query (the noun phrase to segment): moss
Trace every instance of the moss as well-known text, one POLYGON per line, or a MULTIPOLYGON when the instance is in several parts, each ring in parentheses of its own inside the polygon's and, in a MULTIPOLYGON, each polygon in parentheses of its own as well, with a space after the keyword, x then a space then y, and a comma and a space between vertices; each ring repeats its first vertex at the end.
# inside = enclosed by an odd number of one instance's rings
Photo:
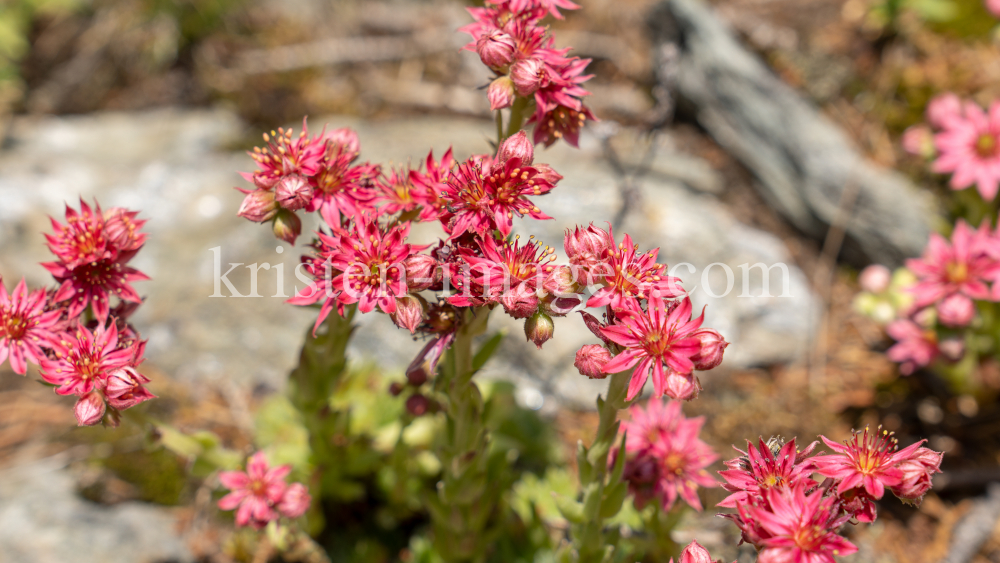
POLYGON ((183 465, 174 454, 165 450, 146 451, 141 450, 127 452, 115 451, 102 462, 105 467, 121 479, 136 487, 140 499, 147 502, 165 505, 180 505, 185 499, 185 492, 187 488, 187 480, 183 465))

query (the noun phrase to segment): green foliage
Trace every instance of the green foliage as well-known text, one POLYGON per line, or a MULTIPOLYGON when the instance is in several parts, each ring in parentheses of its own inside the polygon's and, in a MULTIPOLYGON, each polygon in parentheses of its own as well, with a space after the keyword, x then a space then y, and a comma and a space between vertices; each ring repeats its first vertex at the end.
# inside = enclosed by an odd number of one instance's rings
POLYGON ((964 38, 981 38, 988 37, 996 27, 996 19, 986 9, 982 0, 883 0, 874 4, 869 14, 869 19, 874 26, 896 29, 899 17, 906 11, 910 11, 936 31, 964 38))

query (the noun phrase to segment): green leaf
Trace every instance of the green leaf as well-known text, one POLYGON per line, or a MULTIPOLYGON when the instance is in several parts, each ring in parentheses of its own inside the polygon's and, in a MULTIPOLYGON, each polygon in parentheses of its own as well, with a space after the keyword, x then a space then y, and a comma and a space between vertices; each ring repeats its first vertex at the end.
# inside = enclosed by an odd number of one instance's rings
POLYGON ((502 330, 496 333, 487 340, 480 348, 473 358, 473 372, 479 371, 488 361, 493 356, 507 332, 502 330))
POLYGON ((566 496, 553 493, 554 499, 557 507, 561 515, 571 523, 580 524, 585 523, 586 517, 584 510, 584 505, 566 496))
POLYGON ((624 501, 628 494, 628 488, 626 482, 618 482, 605 490, 605 495, 601 502, 600 511, 600 518, 605 519, 613 517, 621 510, 624 501))

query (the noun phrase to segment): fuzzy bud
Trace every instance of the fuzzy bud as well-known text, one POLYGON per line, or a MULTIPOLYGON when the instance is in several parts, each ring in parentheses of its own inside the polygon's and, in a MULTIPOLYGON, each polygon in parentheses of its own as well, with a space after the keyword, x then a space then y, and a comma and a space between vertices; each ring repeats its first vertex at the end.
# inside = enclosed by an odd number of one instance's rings
POLYGON ((404 271, 407 285, 410 291, 421 291, 427 289, 440 282, 440 272, 437 267, 438 263, 434 257, 422 254, 414 254, 407 257, 403 262, 404 271))
POLYGON ((887 289, 891 283, 892 275, 891 271, 885 266, 878 264, 873 264, 866 267, 860 274, 858 280, 860 285, 863 290, 871 293, 881 293, 887 289))
POLYGON ((938 320, 943 324, 949 327, 956 328, 965 327, 971 322, 975 315, 976 310, 973 301, 965 295, 959 293, 955 293, 945 298, 937 304, 937 312, 938 320))
POLYGON ((538 349, 541 349, 543 344, 552 338, 554 331, 554 324, 552 318, 540 311, 529 317, 525 322, 524 329, 527 340, 532 341, 538 349))
POLYGON ((554 267, 547 275, 543 283, 543 289, 548 293, 558 296, 568 296, 580 293, 582 288, 576 281, 572 269, 568 266, 560 265, 554 267))
POLYGON ((936 156, 936 147, 934 143, 932 131, 926 126, 921 124, 912 126, 906 129, 903 134, 901 140, 902 147, 907 152, 929 160, 936 156))
POLYGON ((511 68, 510 75, 518 94, 523 97, 531 97, 539 88, 544 86, 545 78, 545 68, 543 63, 536 59, 523 59, 513 64, 511 68))
POLYGON ((275 199, 280 206, 291 211, 295 211, 304 208, 312 201, 313 195, 313 190, 304 177, 296 174, 283 177, 275 186, 275 199))
POLYGON ((305 486, 300 483, 293 483, 287 487, 277 507, 278 511, 283 515, 289 518, 296 518, 303 515, 308 509, 311 502, 311 498, 305 486))
POLYGON ((703 371, 710 370, 718 366, 722 362, 725 348, 730 344, 724 340, 721 334, 714 330, 705 328, 695 331, 692 335, 692 337, 698 338, 701 344, 701 348, 697 355, 693 356, 691 359, 695 365, 695 369, 703 371))
POLYGON ((601 272, 598 267, 604 265, 604 258, 614 250, 610 234, 592 224, 584 229, 578 226, 572 231, 567 229, 564 240, 564 248, 569 258, 570 263, 576 282, 581 285, 586 286, 598 284, 608 272, 601 272))
POLYGON ((528 287, 526 283, 522 283, 501 294, 499 300, 508 314, 515 319, 527 318, 533 315, 538 310, 539 304, 539 299, 535 291, 528 287))
POLYGON ((664 394, 673 399, 680 400, 691 400, 697 398, 701 388, 699 380, 692 375, 682 375, 671 369, 667 368, 666 373, 665 391, 664 394))
POLYGON ((75 405, 74 410, 79 426, 92 426, 97 424, 103 419, 106 408, 104 398, 99 391, 95 390, 82 396, 75 405))
POLYGON ((601 345, 589 344, 581 347, 576 353, 574 364, 581 374, 592 379, 602 379, 607 377, 607 374, 603 372, 603 368, 612 358, 611 353, 601 345))
POLYGON ((476 44, 476 50, 484 64, 494 70, 501 71, 509 65, 514 55, 515 49, 515 44, 513 38, 509 35, 497 29, 493 29, 481 34, 476 44))
MULTIPOLYGON (((516 134, 504 140, 500 145, 497 155, 497 163, 504 163, 513 159, 519 159, 521 165, 529 165, 532 163, 534 154, 534 145, 528 138, 526 133, 522 130, 516 134)), ((494 171, 498 167, 494 165, 494 171)))
POLYGON ((414 334, 417 328, 421 323, 425 317, 425 305, 423 300, 418 296, 410 295, 406 295, 400 298, 396 298, 396 309, 391 315, 393 322, 401 328, 405 328, 414 334))
POLYGON ((258 189, 247 194, 238 211, 238 215, 254 222, 263 222, 272 219, 278 212, 279 206, 276 200, 274 192, 270 190, 258 189))
POLYGON ((280 209, 274 217, 272 226, 274 235, 281 240, 288 242, 290 244, 294 245, 297 238, 301 233, 302 224, 301 221, 295 213, 286 209, 280 209))
POLYGON ((492 111, 511 107, 515 98, 514 85, 511 79, 505 75, 492 81, 488 87, 487 94, 492 111))

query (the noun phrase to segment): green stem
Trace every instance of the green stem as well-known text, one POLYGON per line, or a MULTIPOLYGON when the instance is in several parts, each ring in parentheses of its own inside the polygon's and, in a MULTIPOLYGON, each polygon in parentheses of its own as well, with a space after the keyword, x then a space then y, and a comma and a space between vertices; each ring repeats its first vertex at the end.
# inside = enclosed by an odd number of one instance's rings
POLYGON ((626 397, 632 371, 614 373, 610 378, 606 398, 598 398, 599 425, 594 443, 587 449, 582 448, 578 454, 578 463, 580 483, 583 494, 582 502, 583 522, 573 527, 573 541, 578 563, 598 563, 605 560, 610 554, 615 542, 604 534, 604 521, 613 516, 619 511, 628 487, 621 479, 621 464, 624 459, 619 459, 614 472, 608 472, 608 455, 618 440, 619 423, 617 413, 627 405, 626 397))
POLYGON ((503 125, 502 110, 497 109, 496 114, 497 140, 497 147, 501 144, 505 138, 504 133, 503 125))
POLYGON ((533 102, 533 99, 517 96, 511 108, 510 119, 508 125, 506 137, 512 136, 522 129, 523 124, 528 116, 528 112, 526 111, 533 102))
POLYGON ((466 310, 462 326, 457 333, 440 374, 435 381, 435 389, 444 395, 446 429, 438 454, 441 461, 443 474, 436 495, 431 495, 427 504, 433 523, 435 547, 445 561, 482 561, 486 556, 488 526, 495 518, 495 511, 501 492, 490 486, 487 477, 487 454, 489 439, 485 426, 483 397, 472 379, 474 372, 473 339, 485 331, 489 313, 488 308, 466 310))

